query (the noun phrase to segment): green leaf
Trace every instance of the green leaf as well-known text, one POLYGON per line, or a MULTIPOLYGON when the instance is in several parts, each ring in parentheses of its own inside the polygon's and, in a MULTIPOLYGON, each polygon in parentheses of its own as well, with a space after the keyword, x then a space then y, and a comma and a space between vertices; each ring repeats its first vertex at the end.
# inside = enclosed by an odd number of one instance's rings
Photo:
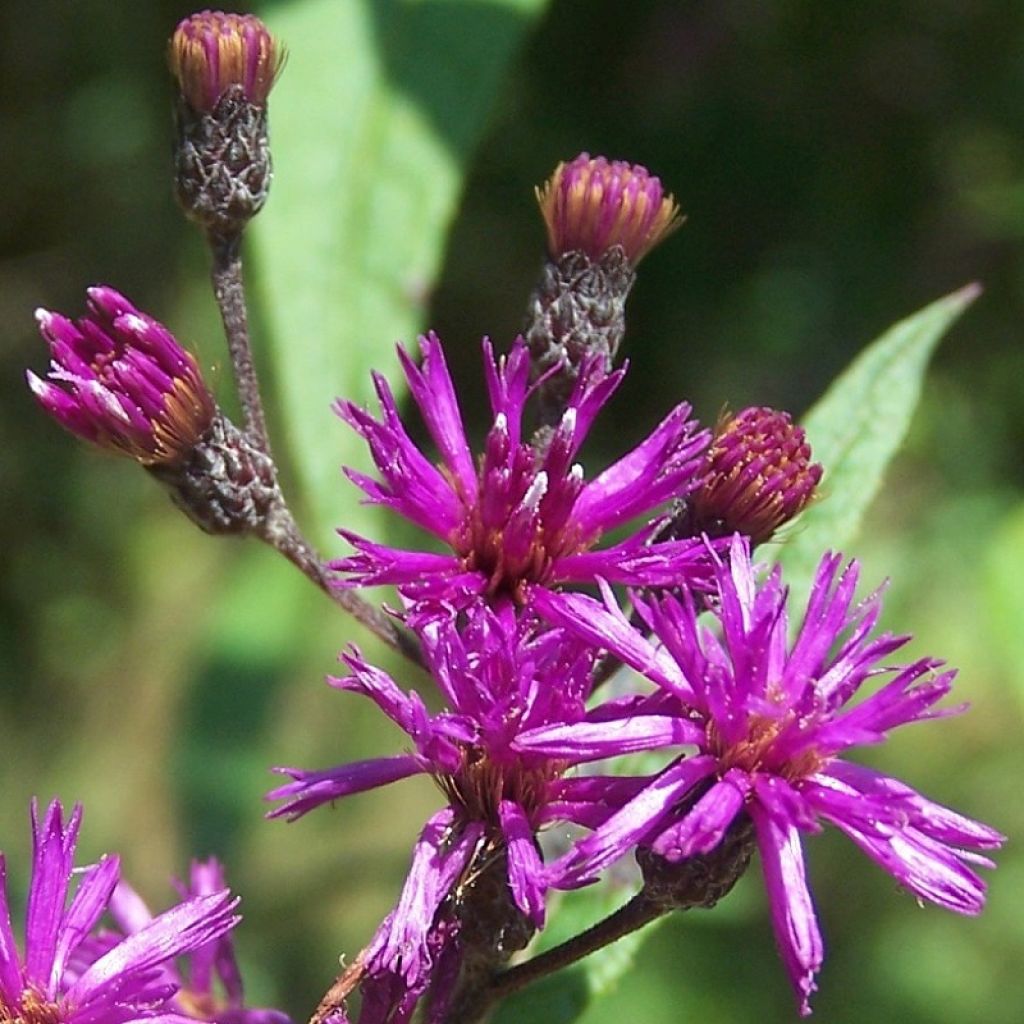
MULTIPOLYGON (((494 1014, 494 1024, 513 1024, 524 1021, 542 1021, 546 1024, 569 1024, 579 1018, 597 999, 613 990, 633 965, 641 945, 669 916, 663 915, 642 928, 623 937, 572 966, 538 981, 505 1000, 494 1014)), ((621 887, 606 882, 569 895, 553 908, 551 923, 542 934, 536 952, 557 946, 612 913, 630 898, 621 887)))
POLYGON ((981 292, 979 285, 971 284, 935 302, 890 328, 851 363, 808 414, 804 423, 815 459, 825 467, 820 499, 805 512, 779 555, 797 607, 806 597, 817 564, 825 550, 844 550, 854 539, 862 519, 881 484, 884 471, 904 439, 919 398, 928 361, 943 335, 981 292))
POLYGON ((546 0, 293 0, 266 7, 266 22, 290 52, 287 65, 271 97, 270 115, 275 177, 269 201, 252 230, 261 320, 271 338, 270 371, 281 414, 274 421, 277 457, 294 469, 312 535, 322 544, 338 524, 366 530, 370 511, 356 506, 356 491, 340 477, 342 463, 366 468, 365 448, 329 409, 339 395, 363 402, 370 398, 369 368, 378 368, 393 378, 395 341, 412 341, 423 326, 426 304, 440 266, 448 228, 454 216, 467 164, 518 44, 546 0))
POLYGON ((1000 672, 1008 688, 1015 693, 1022 709, 1024 709, 1024 636, 1020 627, 1024 619, 1024 511, 1024 504, 1020 504, 1009 513, 988 541, 982 571, 983 590, 988 631, 991 645, 1000 661, 1000 672))

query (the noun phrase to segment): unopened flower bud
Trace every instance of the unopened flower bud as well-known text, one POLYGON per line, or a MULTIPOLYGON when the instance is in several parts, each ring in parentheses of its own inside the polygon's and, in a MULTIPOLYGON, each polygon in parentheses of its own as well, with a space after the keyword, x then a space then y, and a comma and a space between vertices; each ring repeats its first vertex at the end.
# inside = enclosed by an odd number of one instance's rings
POLYGON ((572 251, 581 251, 596 263, 613 247, 621 247, 628 262, 634 266, 655 246, 682 223, 679 208, 672 196, 664 192, 660 181, 643 167, 584 153, 569 163, 560 163, 544 187, 535 190, 547 229, 550 256, 555 260, 572 251))
POLYGON ((254 16, 205 11, 183 19, 174 33, 169 46, 169 65, 180 87, 177 115, 178 135, 175 148, 176 191, 185 212, 215 238, 233 239, 262 207, 269 191, 271 172, 267 122, 267 98, 283 64, 284 53, 261 21, 254 16))
POLYGON ((536 192, 547 230, 549 257, 528 305, 524 334, 529 344, 535 377, 547 375, 541 391, 544 422, 557 422, 576 381, 581 363, 590 356, 601 355, 610 371, 625 330, 625 303, 634 282, 636 263, 683 221, 673 197, 664 193, 660 181, 641 166, 582 154, 569 163, 560 163, 546 185, 536 192))
POLYGON ((812 454, 803 429, 793 423, 789 414, 764 407, 751 407, 721 422, 706 458, 706 470, 701 484, 690 497, 686 514, 688 533, 717 536, 738 532, 748 536, 753 544, 765 543, 783 525, 796 517, 812 500, 823 473, 822 465, 811 462, 812 454))
POLYGON ((224 416, 204 381, 194 356, 183 348, 167 328, 143 312, 111 287, 89 288, 87 314, 76 322, 51 311, 39 310, 35 316, 53 357, 48 381, 27 370, 28 384, 42 407, 64 427, 90 443, 132 457, 169 488, 174 502, 198 525, 209 533, 254 534, 278 546, 283 532, 291 529, 272 458, 224 416))
POLYGON ((137 309, 124 297, 110 287, 95 287, 88 290, 88 313, 76 322, 56 313, 38 309, 36 315, 43 338, 49 343, 52 359, 48 382, 27 370, 28 384, 44 409, 66 429, 95 444, 127 455, 145 466, 180 465, 209 429, 216 411, 215 402, 204 382, 195 359, 164 326, 137 309))

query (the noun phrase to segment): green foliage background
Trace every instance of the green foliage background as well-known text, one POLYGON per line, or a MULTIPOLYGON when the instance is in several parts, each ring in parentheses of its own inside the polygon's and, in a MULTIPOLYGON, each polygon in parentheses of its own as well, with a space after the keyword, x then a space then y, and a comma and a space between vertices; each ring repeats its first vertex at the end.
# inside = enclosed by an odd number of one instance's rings
MULTIPOLYGON (((344 459, 364 460, 326 406, 335 394, 366 395, 366 366, 394 368, 392 342, 429 323, 445 337, 472 420, 480 427, 479 335, 512 339, 541 258, 542 234, 530 189, 582 148, 644 163, 662 176, 690 216, 685 228, 645 262, 630 307, 630 377, 585 455, 599 466, 684 396, 710 422, 725 402, 807 409, 862 346, 893 322, 973 279, 986 288, 938 352, 904 446, 850 552, 863 559, 868 583, 891 576, 886 625, 914 633, 913 652, 940 654, 961 668, 959 695, 975 705, 967 716, 903 733, 870 758, 939 799, 995 824, 1010 835, 984 916, 974 922, 916 906, 844 839, 827 833, 807 845, 829 953, 815 1005, 819 1021, 1018 1022, 1024 1015, 1021 713, 1024 694, 1024 353, 1021 310, 1024 293, 1024 10, 1006 0, 865 2, 574 3, 279 0, 258 8, 292 50, 271 114, 278 178, 250 250, 256 325, 278 446, 305 519, 333 554, 332 525, 372 526, 336 473, 344 459)), ((325 765, 394 750, 399 741, 368 708, 321 685, 343 643, 373 645, 270 551, 199 536, 141 472, 72 443, 35 410, 20 374, 46 362, 30 317, 36 304, 75 313, 88 283, 114 283, 197 348, 229 405, 230 375, 206 286, 204 249, 176 212, 168 183, 171 90, 162 64, 165 39, 187 4, 8 1, 0 11, 0 308, 6 330, 0 356, 0 740, 4 754, 0 832, 15 890, 24 889, 29 796, 85 801, 84 855, 120 849, 131 878, 158 906, 192 854, 220 853, 246 903, 240 942, 253 995, 305 1017, 333 975, 338 952, 355 953, 396 896, 415 829, 438 799, 429 784, 406 783, 287 825, 262 820, 268 764, 325 765)), ((773 947, 756 867, 717 911, 668 922, 643 946, 636 966, 588 1011, 587 1024, 620 1017, 653 1023, 793 1020, 793 1002, 773 947)), ((558 1021, 564 993, 537 990, 517 1019, 558 1021)))

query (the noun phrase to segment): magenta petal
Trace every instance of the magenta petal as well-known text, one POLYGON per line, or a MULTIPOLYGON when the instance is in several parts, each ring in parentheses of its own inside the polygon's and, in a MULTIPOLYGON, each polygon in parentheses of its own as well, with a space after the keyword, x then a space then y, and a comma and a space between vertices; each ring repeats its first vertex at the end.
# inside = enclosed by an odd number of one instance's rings
POLYGON ((658 836, 651 844, 652 851, 671 862, 676 862, 695 855, 708 853, 720 843, 726 831, 743 808, 744 800, 750 787, 745 775, 732 769, 721 781, 714 784, 697 802, 681 821, 672 825, 658 836))
POLYGON ((67 992, 68 1003, 82 1005, 114 995, 125 974, 145 974, 172 958, 217 938, 232 928, 239 920, 233 913, 238 901, 227 891, 213 895, 197 897, 176 906, 160 915, 138 932, 131 935, 91 965, 67 992))
POLYGON ((539 930, 544 927, 545 915, 545 887, 541 881, 544 877, 543 865, 533 830, 522 807, 513 801, 503 800, 499 806, 499 817, 507 844, 509 886, 517 906, 539 930))
POLYGON ((0 853, 0 998, 9 1006, 16 1005, 24 985, 16 946, 11 923, 7 892, 6 875, 6 860, 0 853))
POLYGON ((698 457, 710 442, 710 434, 705 431, 690 437, 693 426, 688 420, 689 405, 683 404, 674 409, 645 441, 603 472, 584 488, 574 508, 574 515, 585 528, 611 529, 672 497, 687 493, 696 483, 701 464, 698 457))
POLYGON ((615 721, 589 722, 550 726, 524 732, 513 742, 513 749, 543 754, 549 757, 565 758, 575 763, 579 763, 672 745, 694 744, 704 738, 704 731, 698 724, 679 717, 656 715, 647 715, 615 721))
MULTIPOLYGON (((33 870, 26 911, 25 944, 25 974, 30 979, 49 982, 56 951, 58 934, 67 899, 68 886, 72 871, 75 844, 81 819, 81 806, 76 804, 65 828, 62 819, 62 806, 55 799, 49 806, 41 824, 38 819, 37 804, 32 803, 33 843, 33 870)), ((47 994, 52 997, 55 993, 48 989, 47 994)))
POLYGON ((855 793, 876 796, 896 806, 901 814, 912 813, 911 823, 932 838, 949 844, 995 850, 1006 842, 1006 837, 991 827, 928 799, 900 780, 882 774, 866 767, 836 759, 828 766, 827 775, 851 787, 855 793))
POLYGON ((662 820, 665 814, 699 782, 714 770, 714 758, 707 756, 680 761, 666 769, 591 835, 577 844, 576 848, 548 867, 548 877, 551 885, 561 888, 574 888, 587 883, 643 840, 662 820))
POLYGON ((803 854, 799 831, 794 827, 785 827, 776 823, 755 804, 750 805, 749 813, 754 820, 776 941, 791 981, 800 1001, 800 1013, 805 1016, 811 1013, 809 998, 817 988, 815 978, 823 962, 824 948, 812 899, 807 884, 803 854))
POLYGON ((598 648, 609 650, 631 667, 661 685, 683 697, 692 696, 692 690, 671 658, 652 644, 633 627, 621 612, 615 611, 587 596, 576 594, 555 593, 538 587, 530 590, 530 605, 549 622, 570 630, 598 648))
POLYGON ((408 987, 417 987, 426 977, 433 962, 427 937, 437 911, 468 862, 482 833, 482 826, 477 823, 466 826, 454 840, 450 834, 455 815, 449 807, 430 818, 417 841, 410 870, 397 905, 379 929, 366 952, 366 963, 371 973, 385 972, 400 976, 408 987))
POLYGON ((111 916, 121 931, 128 934, 138 931, 152 920, 153 916, 148 907, 139 895, 127 882, 121 879, 113 891, 108 908, 111 916))
POLYGON ((987 885, 979 876, 963 864, 962 860, 975 858, 932 839, 914 827, 894 827, 880 826, 871 834, 861 830, 846 819, 825 815, 903 886, 919 896, 947 909, 968 915, 977 915, 983 907, 987 885))
POLYGON ((289 776, 293 781, 266 794, 266 800, 284 800, 287 802, 267 813, 268 818, 286 817, 290 820, 295 820, 315 807, 339 798, 387 784, 422 772, 423 768, 413 755, 400 755, 395 757, 372 759, 352 763, 321 771, 306 771, 299 769, 280 767, 271 769, 277 773, 289 776))
POLYGON ((400 346, 398 352, 413 398, 419 408, 429 431, 459 487, 464 498, 469 498, 476 490, 476 474, 453 385, 439 340, 432 331, 419 340, 423 356, 422 368, 418 369, 400 346))
POLYGON ((99 863, 88 870, 82 879, 63 921, 47 985, 48 991, 59 992, 59 985, 69 958, 94 927, 105 910, 120 876, 120 865, 118 856, 106 856, 99 863))

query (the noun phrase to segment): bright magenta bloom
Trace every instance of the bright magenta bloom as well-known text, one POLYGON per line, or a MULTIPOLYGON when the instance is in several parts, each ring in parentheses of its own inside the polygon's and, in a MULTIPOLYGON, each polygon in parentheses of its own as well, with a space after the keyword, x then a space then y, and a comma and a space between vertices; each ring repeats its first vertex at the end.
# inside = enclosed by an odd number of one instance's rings
MULTIPOLYGON (((655 641, 635 629, 609 599, 605 605, 581 595, 538 595, 538 609, 550 619, 615 654, 659 687, 651 698, 638 698, 627 711, 632 721, 666 722, 674 717, 682 738, 672 741, 691 748, 632 797, 550 869, 561 883, 580 884, 639 844, 672 863, 713 850, 741 814, 753 820, 778 944, 805 1014, 823 956, 823 945, 805 875, 801 833, 821 831, 821 821, 836 825, 905 888, 921 898, 967 915, 981 911, 986 885, 969 864, 993 865, 974 850, 996 849, 1005 839, 996 831, 931 801, 901 782, 843 758, 849 747, 882 742, 889 730, 905 724, 957 713, 964 708, 934 709, 949 691, 955 674, 933 658, 893 667, 887 660, 909 638, 884 634, 872 636, 882 607, 878 593, 854 605, 859 566, 853 561, 840 573, 841 555, 826 555, 821 562, 803 621, 792 644, 788 640, 787 594, 778 569, 759 584, 745 543, 735 538, 729 559, 718 566, 714 606, 721 632, 698 626, 698 608, 690 595, 637 603, 655 641), (892 677, 872 694, 850 704, 864 683, 887 673, 892 677)), ((555 725, 518 737, 516 747, 553 756, 585 758, 595 744, 594 725, 555 725)), ((608 721, 605 751, 620 723, 608 721)), ((594 788, 613 783, 591 780, 594 788)))
POLYGON ((122 940, 95 945, 91 937, 110 901, 119 879, 119 858, 110 855, 81 871, 76 891, 69 900, 76 842, 81 819, 81 808, 77 805, 65 824, 60 803, 54 800, 40 823, 34 803, 32 808, 33 869, 27 904, 23 957, 18 954, 11 924, 6 889, 6 864, 0 855, 0 1020, 30 1024, 118 1024, 146 1020, 167 1024, 193 1024, 172 1002, 179 988, 164 968, 178 956, 214 943, 240 920, 233 912, 238 902, 226 889, 186 899, 122 940))
POLYGON ((481 595, 494 602, 526 603, 531 585, 546 587, 603 580, 640 586, 694 584, 708 577, 706 545, 694 540, 650 542, 661 521, 650 523, 609 548, 597 548, 603 534, 655 510, 669 499, 683 496, 694 486, 709 433, 697 430, 686 404, 678 405, 639 446, 588 482, 576 456, 595 418, 620 383, 624 371, 605 373, 598 358, 584 363, 567 409, 542 454, 522 439, 523 410, 531 391, 529 353, 520 339, 507 356, 496 360, 489 342, 484 341, 484 370, 494 419, 479 460, 471 452, 440 341, 432 334, 421 339, 423 362, 418 368, 403 350, 398 352, 411 392, 441 457, 436 466, 410 438, 385 379, 374 377, 381 408, 380 420, 349 402, 338 402, 337 411, 368 442, 381 480, 347 471, 372 503, 387 506, 433 534, 451 549, 447 554, 390 548, 341 531, 358 548, 358 555, 333 564, 356 584, 394 583, 409 598, 441 598, 461 604, 481 595))

